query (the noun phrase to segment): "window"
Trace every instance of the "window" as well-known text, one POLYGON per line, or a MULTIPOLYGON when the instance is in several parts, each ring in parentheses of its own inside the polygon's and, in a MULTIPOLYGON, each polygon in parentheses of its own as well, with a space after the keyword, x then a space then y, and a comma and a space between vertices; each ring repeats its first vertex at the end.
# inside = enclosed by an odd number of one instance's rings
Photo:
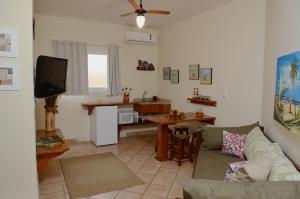
POLYGON ((108 62, 107 49, 103 47, 89 46, 88 47, 88 83, 90 91, 102 90, 107 89, 107 84, 108 86, 107 79, 107 74, 108 62))

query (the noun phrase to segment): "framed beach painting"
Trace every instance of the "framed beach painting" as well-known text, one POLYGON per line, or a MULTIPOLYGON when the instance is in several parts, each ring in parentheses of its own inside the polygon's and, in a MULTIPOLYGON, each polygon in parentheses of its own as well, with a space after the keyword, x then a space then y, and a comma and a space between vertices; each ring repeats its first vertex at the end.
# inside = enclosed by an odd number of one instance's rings
POLYGON ((212 68, 200 68, 200 84, 209 85, 213 84, 212 83, 212 68))
POLYGON ((164 67, 163 70, 163 80, 170 80, 171 76, 171 67, 164 67))
POLYGON ((0 61, 0 90, 17 90, 19 89, 18 70, 18 64, 14 62, 4 62, 0 61))
POLYGON ((189 68, 189 80, 199 80, 199 71, 200 65, 198 64, 192 64, 194 65, 190 65, 189 68))
POLYGON ((171 83, 175 84, 179 84, 179 70, 171 70, 171 83))
POLYGON ((277 60, 276 87, 275 93, 274 114, 274 119, 290 131, 300 138, 300 67, 300 51, 298 51, 281 57, 280 56, 277 60))
POLYGON ((0 56, 5 57, 17 57, 17 32, 15 28, 0 28, 0 56))

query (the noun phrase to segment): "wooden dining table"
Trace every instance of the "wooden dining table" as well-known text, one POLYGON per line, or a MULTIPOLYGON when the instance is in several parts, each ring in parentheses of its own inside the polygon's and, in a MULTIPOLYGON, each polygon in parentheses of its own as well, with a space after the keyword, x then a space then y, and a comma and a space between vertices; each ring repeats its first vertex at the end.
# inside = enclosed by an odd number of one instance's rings
POLYGON ((144 118, 148 121, 149 121, 158 125, 157 138, 157 154, 156 159, 160 161, 167 161, 168 159, 168 126, 178 124, 176 123, 187 122, 197 121, 199 122, 206 123, 214 125, 216 118, 216 117, 204 115, 200 117, 195 115, 197 114, 193 113, 185 113, 183 118, 179 119, 174 119, 170 118, 168 114, 157 115, 145 116, 144 118))

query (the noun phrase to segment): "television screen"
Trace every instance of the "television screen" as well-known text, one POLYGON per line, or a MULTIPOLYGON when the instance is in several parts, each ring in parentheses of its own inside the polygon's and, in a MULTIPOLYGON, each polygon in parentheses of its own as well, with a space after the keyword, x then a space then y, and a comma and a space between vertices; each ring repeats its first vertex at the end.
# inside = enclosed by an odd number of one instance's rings
POLYGON ((66 82, 67 66, 68 60, 64 59, 46 56, 39 56, 37 60, 36 72, 34 93, 36 98, 43 98, 53 96, 64 93, 66 90, 66 82))

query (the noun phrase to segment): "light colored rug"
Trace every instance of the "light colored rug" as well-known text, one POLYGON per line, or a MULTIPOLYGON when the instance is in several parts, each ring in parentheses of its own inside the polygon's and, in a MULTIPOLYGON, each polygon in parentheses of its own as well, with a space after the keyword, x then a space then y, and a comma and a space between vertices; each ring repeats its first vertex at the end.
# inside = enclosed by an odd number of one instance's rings
POLYGON ((143 181, 136 175, 121 161, 112 153, 105 153, 103 154, 99 154, 60 159, 60 163, 70 198, 72 199, 86 197, 103 193, 117 190, 129 187, 143 184, 143 181))

